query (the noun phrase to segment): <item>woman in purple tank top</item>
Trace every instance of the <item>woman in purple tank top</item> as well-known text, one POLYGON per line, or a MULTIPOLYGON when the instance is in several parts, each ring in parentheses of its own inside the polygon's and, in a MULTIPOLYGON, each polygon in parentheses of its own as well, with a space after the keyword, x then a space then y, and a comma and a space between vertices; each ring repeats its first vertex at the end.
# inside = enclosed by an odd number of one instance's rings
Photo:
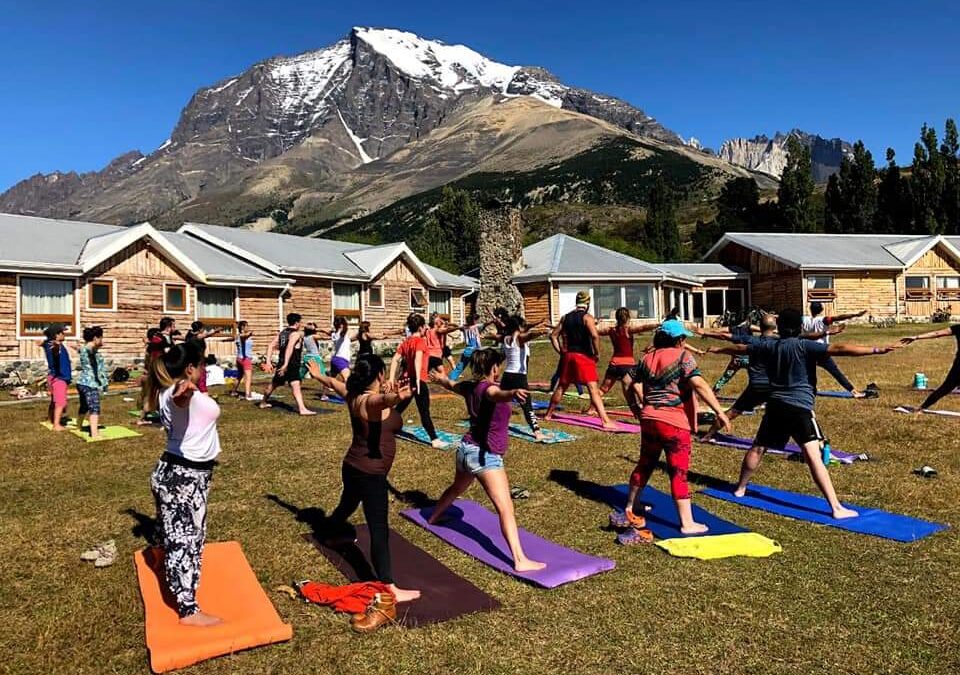
POLYGON ((474 380, 454 383, 445 376, 432 373, 431 380, 462 396, 465 400, 470 419, 470 428, 457 449, 455 479, 439 499, 429 519, 430 524, 436 524, 456 499, 468 489, 475 479, 479 481, 498 512, 502 531, 513 556, 514 568, 521 573, 544 569, 545 563, 532 560, 525 555, 520 543, 508 478, 504 466, 503 458, 508 448, 511 407, 513 399, 525 401, 529 393, 523 389, 501 389, 497 382, 503 360, 502 352, 491 349, 479 349, 472 354, 471 363, 474 380))

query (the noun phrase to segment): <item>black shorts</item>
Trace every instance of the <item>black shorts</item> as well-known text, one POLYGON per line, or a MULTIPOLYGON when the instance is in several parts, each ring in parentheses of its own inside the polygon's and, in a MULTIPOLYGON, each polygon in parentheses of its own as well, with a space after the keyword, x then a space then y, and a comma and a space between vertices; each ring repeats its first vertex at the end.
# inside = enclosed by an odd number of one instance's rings
POLYGON ((742 412, 748 412, 753 410, 759 406, 768 403, 770 392, 769 388, 758 388, 748 385, 747 389, 743 391, 732 405, 732 409, 742 412))
POLYGON ((812 411, 807 409, 775 401, 769 401, 762 421, 754 441, 755 446, 782 451, 791 437, 801 447, 807 442, 823 440, 823 436, 812 411))
POLYGON ((428 359, 428 371, 436 370, 442 368, 443 364, 443 359, 440 357, 430 356, 428 359))
POLYGON ((604 376, 604 379, 615 381, 620 381, 628 376, 632 377, 636 364, 619 365, 609 364, 604 376))
POLYGON ((280 375, 279 372, 275 371, 272 380, 273 387, 288 385, 293 382, 301 382, 300 369, 297 367, 289 366, 284 375, 280 375))
POLYGON ((449 358, 452 356, 452 351, 450 347, 446 345, 444 345, 442 349, 442 356, 444 359, 449 358))

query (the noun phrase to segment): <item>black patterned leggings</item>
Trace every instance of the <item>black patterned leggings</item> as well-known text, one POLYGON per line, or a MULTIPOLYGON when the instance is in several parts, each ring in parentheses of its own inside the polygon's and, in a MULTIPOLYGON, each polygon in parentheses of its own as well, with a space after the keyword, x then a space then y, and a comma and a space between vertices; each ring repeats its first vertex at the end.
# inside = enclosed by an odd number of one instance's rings
MULTIPOLYGON (((514 389, 521 389, 528 390, 529 388, 527 373, 512 373, 506 372, 501 375, 500 387, 507 390, 514 389)), ((536 434, 539 430, 539 424, 533 410, 530 396, 521 404, 522 410, 526 421, 531 430, 536 434)))
POLYGON ((164 550, 164 564, 167 587, 176 604, 181 618, 193 615, 199 611, 196 599, 196 592, 200 578, 202 553, 205 541, 207 503, 213 470, 200 470, 176 465, 160 459, 151 477, 151 487, 156 503, 158 528, 158 541, 164 550))

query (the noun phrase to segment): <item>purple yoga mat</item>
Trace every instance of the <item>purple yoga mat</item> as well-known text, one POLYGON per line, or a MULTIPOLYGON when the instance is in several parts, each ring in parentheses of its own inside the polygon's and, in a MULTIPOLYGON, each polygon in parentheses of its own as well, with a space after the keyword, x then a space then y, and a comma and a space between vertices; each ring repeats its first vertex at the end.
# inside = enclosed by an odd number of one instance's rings
POLYGON ((617 427, 616 430, 605 429, 602 424, 599 418, 585 415, 581 415, 566 413, 555 413, 551 420, 545 420, 587 428, 610 433, 629 433, 638 434, 642 430, 638 424, 631 424, 617 420, 613 420, 617 427))
POLYGON ((498 516, 475 502, 468 500, 456 500, 446 513, 447 521, 437 525, 427 525, 427 518, 432 514, 432 507, 402 511, 401 515, 431 532, 459 550, 500 571, 545 588, 553 588, 615 568, 614 561, 581 553, 544 539, 521 528, 519 534, 524 552, 532 559, 547 563, 547 568, 536 572, 518 573, 513 568, 512 557, 500 529, 498 516))
MULTIPOLYGON (((726 447, 730 447, 746 451, 752 447, 753 443, 752 439, 734 436, 726 434, 718 433, 705 443, 726 447)), ((848 453, 832 448, 831 449, 831 457, 835 459, 842 464, 851 464, 861 456, 848 453)), ((802 451, 795 443, 788 443, 783 450, 769 449, 768 452, 775 454, 789 455, 798 454, 802 451)))

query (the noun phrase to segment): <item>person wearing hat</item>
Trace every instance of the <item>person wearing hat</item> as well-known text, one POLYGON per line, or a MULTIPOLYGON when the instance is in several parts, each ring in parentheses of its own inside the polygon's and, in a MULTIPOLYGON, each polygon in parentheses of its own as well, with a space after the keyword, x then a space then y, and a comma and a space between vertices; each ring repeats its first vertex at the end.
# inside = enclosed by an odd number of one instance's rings
POLYGON ((568 387, 574 383, 585 384, 588 388, 592 409, 596 410, 604 428, 615 429, 616 425, 610 419, 606 412, 598 385, 597 363, 600 349, 600 338, 595 319, 589 312, 590 296, 588 291, 579 291, 576 296, 576 306, 574 310, 565 315, 553 329, 550 335, 551 342, 554 348, 561 356, 561 364, 559 381, 553 392, 544 419, 550 420, 568 387))
POLYGON ((67 407, 67 390, 72 378, 72 371, 70 355, 68 349, 64 343, 66 331, 66 327, 62 324, 52 324, 44 330, 45 339, 43 346, 48 368, 47 383, 50 399, 48 418, 54 431, 65 431, 66 427, 62 423, 63 417, 67 407))
POLYGON ((628 496, 625 507, 625 517, 635 530, 646 526, 643 517, 632 512, 636 497, 647 484, 663 453, 666 453, 666 466, 672 494, 684 535, 707 532, 707 526, 694 521, 687 478, 692 450, 692 435, 697 427, 697 396, 715 412, 717 421, 722 428, 729 428, 729 420, 710 387, 704 379, 693 356, 685 346, 685 340, 692 335, 678 319, 668 319, 661 323, 654 335, 653 348, 644 355, 634 372, 633 381, 634 391, 641 403, 641 434, 640 457, 630 477, 628 496))

